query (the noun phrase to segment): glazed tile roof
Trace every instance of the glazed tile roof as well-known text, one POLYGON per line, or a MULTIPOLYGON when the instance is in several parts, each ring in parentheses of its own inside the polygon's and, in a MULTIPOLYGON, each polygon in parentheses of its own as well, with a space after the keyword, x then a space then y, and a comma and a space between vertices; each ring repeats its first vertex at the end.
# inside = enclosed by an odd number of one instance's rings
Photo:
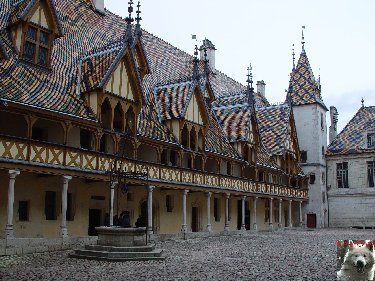
POLYGON ((273 155, 279 155, 283 154, 286 148, 286 143, 287 139, 291 112, 290 107, 286 104, 281 104, 283 105, 264 107, 266 108, 260 108, 256 110, 258 121, 259 129, 261 137, 262 142, 270 153, 273 155))
POLYGON ((196 83, 191 80, 190 81, 180 82, 174 83, 167 85, 160 86, 155 88, 154 93, 155 97, 160 120, 164 120, 177 119, 184 118, 186 110, 193 93, 196 83))
POLYGON ((336 138, 332 142, 327 149, 327 155, 335 155, 356 153, 375 152, 375 149, 367 149, 367 140, 366 136, 368 131, 375 132, 375 106, 371 106, 367 107, 360 108, 356 114, 349 122, 336 138))
POLYGON ((318 103, 326 109, 327 109, 325 105, 321 96, 320 83, 316 80, 314 76, 307 56, 305 51, 303 50, 298 61, 296 68, 292 71, 290 79, 289 88, 291 100, 293 105, 301 105, 318 103))

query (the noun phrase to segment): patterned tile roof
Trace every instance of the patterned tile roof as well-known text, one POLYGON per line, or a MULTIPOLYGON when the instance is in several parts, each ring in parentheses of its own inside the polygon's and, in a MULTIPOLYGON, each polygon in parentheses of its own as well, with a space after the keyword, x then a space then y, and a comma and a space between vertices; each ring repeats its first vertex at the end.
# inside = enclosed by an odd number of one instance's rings
POLYGON ((375 149, 367 149, 367 131, 375 132, 375 106, 371 106, 367 107, 360 108, 353 118, 349 122, 336 138, 332 142, 327 149, 327 155, 335 155, 356 153, 375 152, 375 149))
POLYGON ((286 104, 281 104, 283 105, 264 107, 266 108, 258 108, 256 111, 261 138, 262 142, 270 153, 273 155, 279 155, 283 154, 286 147, 286 142, 288 135, 288 131, 291 111, 289 106, 286 104))
POLYGON ((290 79, 289 88, 291 92, 290 96, 293 105, 301 105, 317 103, 321 105, 327 109, 322 99, 321 94, 320 83, 316 80, 314 76, 307 56, 305 51, 303 50, 298 61, 296 68, 292 71, 290 79))
POLYGON ((174 84, 165 85, 155 88, 154 92, 158 111, 160 120, 164 120, 177 119, 184 118, 186 110, 194 90, 196 83, 190 80, 191 81, 172 83, 174 84))

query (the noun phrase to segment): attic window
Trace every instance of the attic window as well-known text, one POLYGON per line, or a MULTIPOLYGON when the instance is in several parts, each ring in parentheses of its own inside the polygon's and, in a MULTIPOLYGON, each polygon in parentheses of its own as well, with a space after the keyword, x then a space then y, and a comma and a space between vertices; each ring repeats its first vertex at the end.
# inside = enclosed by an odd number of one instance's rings
POLYGON ((368 133, 367 136, 367 144, 368 148, 375 148, 375 133, 368 133))
POLYGON ((28 24, 24 39, 24 47, 22 56, 25 60, 41 66, 45 67, 49 65, 51 50, 51 33, 47 30, 40 27, 34 26, 36 25, 28 24))

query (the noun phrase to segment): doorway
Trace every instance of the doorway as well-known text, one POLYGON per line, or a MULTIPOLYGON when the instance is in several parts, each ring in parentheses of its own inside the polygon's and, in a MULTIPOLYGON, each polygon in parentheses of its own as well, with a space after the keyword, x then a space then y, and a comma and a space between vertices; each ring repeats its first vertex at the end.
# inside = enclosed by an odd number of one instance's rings
MULTIPOLYGON (((238 200, 237 203, 237 229, 239 230, 241 229, 242 221, 242 200, 238 200)), ((250 216, 251 216, 249 207, 249 202, 245 201, 245 226, 246 230, 250 230, 250 216)))
POLYGON ((307 214, 307 227, 310 228, 316 228, 316 214, 307 214))
POLYGON ((95 229, 95 227, 99 227, 101 224, 101 215, 102 211, 99 209, 89 209, 89 218, 88 235, 91 236, 97 236, 97 232, 95 229))
POLYGON ((288 227, 288 222, 289 224, 288 219, 288 211, 284 211, 284 217, 285 227, 288 227))
POLYGON ((191 226, 192 232, 197 232, 199 231, 198 222, 198 207, 192 207, 192 215, 191 226))

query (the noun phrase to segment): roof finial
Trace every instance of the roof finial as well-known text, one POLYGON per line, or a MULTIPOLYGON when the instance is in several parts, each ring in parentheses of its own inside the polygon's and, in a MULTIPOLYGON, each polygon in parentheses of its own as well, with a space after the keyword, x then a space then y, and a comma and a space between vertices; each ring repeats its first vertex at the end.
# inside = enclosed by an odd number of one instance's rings
POLYGON ((362 104, 362 108, 364 108, 364 101, 363 96, 361 102, 362 104))
POLYGON ((293 50, 292 54, 293 60, 293 71, 295 68, 295 54, 294 43, 293 46, 292 44, 293 48, 292 50, 293 50))
POLYGON ((204 54, 204 73, 207 78, 209 74, 209 61, 207 57, 208 56, 207 53, 207 47, 205 47, 203 48, 204 54))
POLYGON ((305 52, 304 43, 305 45, 305 39, 304 34, 305 26, 302 26, 302 42, 301 40, 302 46, 302 52, 305 52))
POLYGON ((248 104, 249 106, 253 106, 254 100, 254 96, 253 79, 252 70, 252 66, 250 63, 250 65, 247 69, 248 73, 247 75, 247 79, 246 81, 248 85, 247 84, 247 89, 248 97, 247 95, 248 100, 248 104))
POLYGON ((136 14, 137 14, 136 18, 135 19, 137 23, 136 26, 136 36, 140 37, 141 35, 142 37, 142 30, 141 32, 140 21, 143 19, 140 16, 141 12, 140 10, 141 4, 140 6, 140 1, 138 1, 136 14))
POLYGON ((198 80, 199 78, 199 70, 198 63, 199 65, 198 52, 198 47, 199 46, 195 45, 194 55, 193 64, 194 64, 193 69, 193 79, 198 80))
POLYGON ((125 18, 125 22, 127 23, 126 35, 125 40, 129 42, 129 44, 131 44, 132 38, 131 25, 134 20, 132 17, 133 10, 133 6, 132 5, 134 4, 132 0, 131 0, 127 3, 129 4, 128 11, 129 12, 129 16, 125 18))

